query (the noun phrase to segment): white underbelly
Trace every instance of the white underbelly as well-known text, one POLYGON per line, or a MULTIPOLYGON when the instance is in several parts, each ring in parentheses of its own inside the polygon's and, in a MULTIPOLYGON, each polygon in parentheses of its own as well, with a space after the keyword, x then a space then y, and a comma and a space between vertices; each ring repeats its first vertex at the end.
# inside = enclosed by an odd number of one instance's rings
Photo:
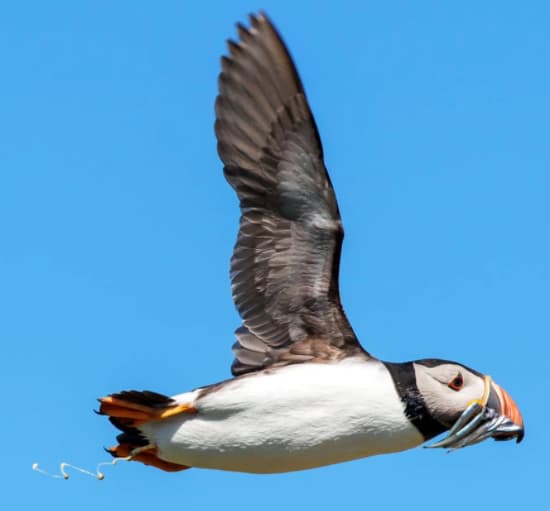
MULTIPOLYGON (((404 450, 423 443, 423 437, 405 417, 403 404, 384 365, 379 362, 356 359, 347 359, 338 363, 324 364, 300 364, 289 366, 270 372, 237 379, 206 395, 196 402, 198 414, 175 417, 169 420, 142 425, 141 429, 157 447, 159 456, 168 461, 189 466, 258 473, 284 472, 305 469, 378 454, 404 450)), ((178 401, 186 402, 195 398, 196 392, 175 396, 178 401)))

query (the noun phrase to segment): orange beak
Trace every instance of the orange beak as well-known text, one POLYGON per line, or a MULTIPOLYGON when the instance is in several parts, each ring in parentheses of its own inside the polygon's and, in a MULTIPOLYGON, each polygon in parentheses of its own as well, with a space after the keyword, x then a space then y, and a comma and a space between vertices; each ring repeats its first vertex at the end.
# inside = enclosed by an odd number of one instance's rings
MULTIPOLYGON (((500 414, 506 417, 516 426, 521 430, 515 435, 518 443, 524 438, 524 421, 517 405, 507 392, 494 382, 491 382, 491 395, 489 401, 495 404, 495 407, 500 414), (496 398, 497 403, 494 403, 496 398)), ((509 439, 507 435, 503 435, 500 437, 495 437, 495 439, 505 440, 509 439)))

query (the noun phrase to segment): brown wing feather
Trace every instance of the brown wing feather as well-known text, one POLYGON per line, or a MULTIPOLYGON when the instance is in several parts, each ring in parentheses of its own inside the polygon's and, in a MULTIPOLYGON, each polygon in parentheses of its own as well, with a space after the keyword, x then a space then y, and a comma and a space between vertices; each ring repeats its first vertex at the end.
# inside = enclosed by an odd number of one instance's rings
POLYGON ((222 71, 219 77, 219 95, 216 101, 216 131, 219 155, 225 165, 224 174, 239 196, 241 211, 240 228, 231 263, 232 296, 245 325, 236 331, 234 374, 240 374, 278 363, 340 358, 348 353, 363 352, 341 307, 338 285, 338 273, 343 230, 335 196, 324 162, 320 138, 299 77, 291 58, 280 37, 266 15, 250 16, 251 29, 238 25, 239 43, 229 41, 229 57, 222 57, 222 71))

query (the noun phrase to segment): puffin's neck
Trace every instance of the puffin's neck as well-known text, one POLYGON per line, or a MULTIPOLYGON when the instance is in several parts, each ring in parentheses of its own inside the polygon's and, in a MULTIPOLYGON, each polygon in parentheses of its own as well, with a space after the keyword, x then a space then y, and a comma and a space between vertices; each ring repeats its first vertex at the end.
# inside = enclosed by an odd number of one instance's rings
POLYGON ((401 399, 405 405, 405 414, 410 421, 418 430, 426 441, 447 430, 449 426, 446 426, 437 420, 430 412, 418 388, 416 380, 416 375, 413 362, 396 363, 388 362, 382 362, 388 370, 392 378, 397 391, 401 399))

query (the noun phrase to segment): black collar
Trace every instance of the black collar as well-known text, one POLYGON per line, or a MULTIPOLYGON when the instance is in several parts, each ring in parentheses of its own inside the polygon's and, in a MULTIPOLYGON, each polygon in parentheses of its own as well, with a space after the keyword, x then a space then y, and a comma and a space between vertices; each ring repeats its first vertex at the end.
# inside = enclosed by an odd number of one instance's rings
POLYGON ((398 393, 405 406, 405 414, 410 421, 419 431, 426 441, 447 430, 449 428, 440 422, 430 413, 422 396, 419 391, 416 381, 416 377, 413 362, 395 363, 383 362, 387 368, 391 375, 398 393))

